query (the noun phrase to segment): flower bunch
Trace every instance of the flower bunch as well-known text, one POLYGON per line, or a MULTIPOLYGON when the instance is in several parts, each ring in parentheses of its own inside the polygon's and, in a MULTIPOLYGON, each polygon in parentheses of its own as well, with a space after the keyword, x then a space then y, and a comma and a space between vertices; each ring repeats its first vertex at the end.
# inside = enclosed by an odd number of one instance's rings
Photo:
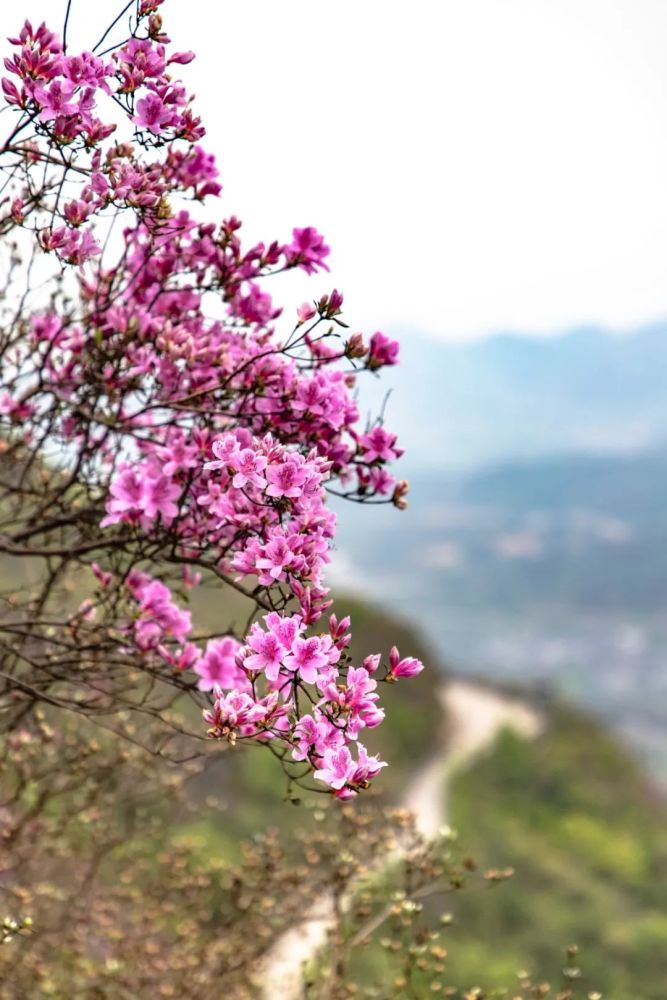
MULTIPOLYGON (((33 257, 52 255, 52 295, 38 297, 29 282, 17 305, 19 319, 0 335, 3 393, 0 399, 0 434, 17 463, 47 462, 55 477, 28 489, 10 544, 12 553, 31 555, 31 545, 65 531, 61 548, 40 546, 64 564, 92 565, 100 590, 76 626, 98 630, 85 648, 92 678, 106 655, 133 657, 164 680, 192 670, 192 688, 210 694, 204 717, 211 736, 273 742, 282 756, 326 782, 339 798, 357 792, 384 766, 358 744, 359 733, 381 723, 375 674, 379 656, 355 666, 347 656, 348 624, 331 619, 328 633, 312 632, 331 602, 324 577, 337 525, 329 497, 404 507, 407 485, 389 470, 402 451, 382 421, 363 423, 356 398, 358 376, 398 362, 398 345, 381 333, 350 333, 342 318, 343 297, 336 289, 298 308, 294 324, 285 324, 264 280, 296 267, 311 275, 326 272, 329 246, 313 226, 294 228, 289 239, 243 245, 240 221, 232 214, 215 223, 197 207, 223 196, 214 157, 199 144, 205 132, 174 69, 191 61, 193 53, 172 51, 155 0, 139 2, 129 37, 114 49, 73 54, 53 31, 27 22, 14 38, 1 89, 17 120, 0 156, 7 179, 0 208, 0 236, 9 234, 33 257), (174 573, 193 587, 203 572, 249 597, 263 621, 200 640, 173 593, 174 573)), ((419 670, 406 660, 388 664, 381 680, 391 681, 419 670)))
POLYGON ((234 674, 229 672, 214 684, 214 707, 204 715, 212 736, 235 741, 238 735, 282 742, 294 761, 303 762, 314 771, 314 777, 328 785, 338 798, 349 798, 368 785, 386 764, 368 753, 358 738, 361 729, 377 727, 382 721, 385 713, 378 706, 377 681, 370 675, 379 665, 380 657, 369 657, 365 666, 354 668, 343 652, 349 641, 349 617, 339 621, 331 615, 328 632, 308 636, 302 615, 282 616, 273 611, 251 627, 245 645, 236 650, 234 674))
MULTIPOLYGON (((189 640, 192 629, 191 614, 175 605, 170 588, 144 573, 132 571, 125 584, 134 605, 131 625, 125 625, 124 632, 142 656, 155 654, 177 671, 192 670, 198 677, 199 690, 213 693, 213 706, 203 712, 209 736, 235 743, 240 739, 270 740, 295 762, 304 762, 315 778, 329 785, 338 798, 348 798, 367 785, 386 763, 370 755, 359 739, 360 731, 377 727, 385 718, 377 690, 381 656, 369 655, 361 667, 354 667, 346 653, 350 640, 350 619, 330 615, 328 632, 309 634, 302 614, 282 615, 273 611, 251 626, 243 644, 231 636, 209 641, 204 649, 189 640)), ((414 676, 424 668, 416 658, 402 658, 394 646, 380 680, 391 682, 402 676, 414 676)))

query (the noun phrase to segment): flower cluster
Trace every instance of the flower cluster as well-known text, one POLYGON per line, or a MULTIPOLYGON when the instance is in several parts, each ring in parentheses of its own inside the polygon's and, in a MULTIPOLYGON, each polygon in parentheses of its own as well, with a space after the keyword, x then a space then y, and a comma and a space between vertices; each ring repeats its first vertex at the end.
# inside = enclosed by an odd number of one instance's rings
POLYGON ((349 640, 349 619, 330 618, 328 633, 308 635, 302 615, 283 616, 272 612, 251 627, 245 644, 236 650, 232 666, 230 647, 227 666, 218 671, 219 680, 213 684, 214 706, 204 714, 211 736, 235 741, 239 737, 270 739, 284 743, 294 761, 307 763, 316 779, 327 784, 338 798, 349 798, 368 785, 386 764, 368 753, 358 738, 361 730, 375 728, 383 721, 384 712, 378 705, 377 680, 370 675, 380 666, 380 656, 369 656, 362 667, 352 667, 345 653, 349 640))
MULTIPOLYGON (((53 31, 26 23, 13 42, 2 92, 18 118, 0 159, 7 176, 7 196, 0 209, 0 233, 16 230, 57 261, 56 291, 19 325, 24 339, 8 354, 0 400, 0 435, 12 433, 26 450, 46 441, 87 497, 86 522, 101 525, 100 549, 114 554, 115 564, 92 567, 102 590, 95 620, 103 627, 103 606, 121 629, 123 649, 133 648, 156 669, 193 670, 198 691, 214 693, 205 720, 213 737, 278 740, 293 763, 304 765, 342 797, 361 789, 384 766, 356 742, 361 731, 380 724, 375 657, 356 667, 347 657, 348 627, 332 618, 328 634, 311 631, 331 603, 324 576, 337 523, 328 496, 404 507, 407 485, 388 469, 402 451, 382 420, 363 424, 356 398, 358 376, 398 362, 398 345, 380 332, 348 334, 337 289, 299 307, 295 322, 282 328, 282 311, 265 288, 264 279, 295 267, 311 274, 326 272, 329 246, 313 226, 294 228, 290 239, 243 245, 240 222, 233 214, 217 224, 195 214, 199 203, 222 196, 215 159, 199 144, 205 132, 174 69, 194 58, 191 52, 172 52, 155 0, 141 0, 127 40, 112 52, 72 54, 53 31), (202 569, 247 595, 266 615, 244 635, 219 635, 202 646, 193 640, 190 614, 179 607, 168 584, 170 567, 187 574, 191 586, 202 569)), ((382 681, 418 672, 417 661, 390 660, 382 681)), ((97 543, 83 540, 86 559, 97 543)), ((70 524, 64 509, 53 524, 70 524)))
MULTIPOLYGON (((176 671, 193 670, 199 690, 213 693, 213 706, 203 712, 210 736, 234 743, 240 738, 270 740, 284 745, 293 761, 306 763, 316 779, 327 784, 338 798, 347 798, 359 792, 387 764, 370 755, 358 738, 362 730, 378 727, 385 717, 379 701, 377 673, 382 663, 379 654, 368 656, 361 667, 354 667, 346 653, 350 638, 350 619, 330 616, 328 633, 309 634, 302 614, 282 615, 273 611, 251 626, 243 644, 230 636, 208 641, 204 649, 188 639, 192 630, 191 615, 176 605, 169 587, 145 574, 134 570, 124 583, 135 607, 131 624, 124 629, 141 655, 155 654, 176 671)), ((393 646, 382 680, 391 682, 402 676, 413 676, 424 669, 419 659, 402 658, 393 646)), ((97 568, 96 573, 106 587, 110 579, 97 568)))
POLYGON ((181 609, 174 603, 171 591, 166 585, 144 573, 135 570, 127 577, 126 586, 139 607, 133 626, 133 634, 137 647, 143 651, 156 648, 170 638, 182 643, 191 630, 191 614, 181 609))

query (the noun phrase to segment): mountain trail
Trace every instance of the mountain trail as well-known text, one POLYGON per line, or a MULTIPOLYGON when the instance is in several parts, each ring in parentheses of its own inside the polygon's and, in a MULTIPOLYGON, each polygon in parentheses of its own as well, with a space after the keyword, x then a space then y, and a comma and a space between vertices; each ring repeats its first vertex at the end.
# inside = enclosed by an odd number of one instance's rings
MULTIPOLYGON (((544 719, 538 711, 520 699, 511 697, 477 683, 458 679, 443 683, 437 695, 443 710, 443 746, 421 767, 401 805, 415 814, 416 827, 425 837, 434 837, 448 821, 448 791, 450 777, 488 748, 503 729, 510 729, 527 739, 534 739, 541 731, 544 719)), ((325 944, 334 921, 333 898, 324 893, 304 915, 298 925, 281 935, 267 954, 264 962, 262 1000, 303 1000, 302 968, 325 944)))

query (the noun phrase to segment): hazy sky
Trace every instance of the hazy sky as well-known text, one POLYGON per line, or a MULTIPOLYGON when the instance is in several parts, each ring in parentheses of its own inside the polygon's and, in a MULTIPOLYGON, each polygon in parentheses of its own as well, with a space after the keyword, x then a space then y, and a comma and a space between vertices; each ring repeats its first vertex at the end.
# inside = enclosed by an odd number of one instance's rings
MULTIPOLYGON (((446 338, 469 338, 502 329, 541 334, 592 321, 620 329, 667 316, 667 2, 660 0, 416 0, 252 0, 167 0, 162 10, 167 28, 180 48, 195 48, 199 58, 184 71, 209 130, 205 144, 218 155, 225 187, 224 213, 238 213, 253 238, 287 237, 293 225, 316 225, 332 245, 331 276, 284 288, 287 301, 321 293, 335 284, 345 292, 349 320, 359 329, 408 327, 446 338)), ((26 0, 25 5, 2 4, 2 35, 13 32, 12 9, 61 26, 65 0, 26 0)), ((91 18, 120 8, 111 0, 73 0, 76 42, 91 43, 91 18)))

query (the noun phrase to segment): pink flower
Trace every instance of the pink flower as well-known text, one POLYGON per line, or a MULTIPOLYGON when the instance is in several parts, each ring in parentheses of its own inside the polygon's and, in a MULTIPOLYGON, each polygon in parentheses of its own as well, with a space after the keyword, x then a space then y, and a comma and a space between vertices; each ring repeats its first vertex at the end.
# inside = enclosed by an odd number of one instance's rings
POLYGON ((189 642, 179 649, 171 649, 161 643, 157 648, 157 651, 164 660, 177 671, 181 672, 194 667, 197 662, 200 658, 200 650, 198 646, 193 643, 189 642))
POLYGON ((252 627, 248 636, 248 644, 255 652, 244 659, 244 665, 247 669, 257 671, 264 671, 268 679, 272 681, 277 679, 283 658, 286 654, 286 650, 274 633, 264 631, 256 622, 252 627))
POLYGON ((273 538, 263 549, 261 558, 256 559, 256 566, 260 572, 260 581, 267 583, 271 583, 284 577, 285 569, 294 561, 294 554, 286 540, 280 536, 273 538))
POLYGON ((138 633, 151 644, 157 633, 175 638, 178 642, 183 642, 192 629, 191 614, 175 605, 169 588, 162 582, 140 574, 136 584, 131 576, 127 582, 139 604, 141 618, 135 626, 138 633))
POLYGON ((396 479, 389 473, 385 467, 373 467, 370 471, 369 480, 371 488, 376 495, 385 496, 393 493, 394 488, 396 484, 396 479))
POLYGON ((295 760, 306 760, 313 751, 316 751, 320 736, 319 724, 314 717, 310 715, 306 715, 299 720, 295 727, 293 735, 297 745, 293 750, 292 755, 295 760))
POLYGON ((412 677, 420 673, 424 668, 421 661, 413 657, 409 657, 401 659, 397 647, 393 646, 390 652, 390 664, 389 679, 401 677, 412 677))
POLYGON ((24 107, 27 95, 24 91, 20 91, 12 81, 5 77, 3 77, 1 81, 2 90, 8 103, 24 107))
POLYGON ((377 683, 370 675, 365 667, 357 668, 349 667, 345 685, 338 684, 336 679, 327 679, 324 685, 321 680, 318 685, 328 700, 333 704, 339 706, 342 711, 348 714, 347 729, 350 738, 355 738, 363 727, 374 728, 384 720, 384 711, 376 705, 379 697, 376 691, 377 683))
POLYGON ((330 248, 325 244, 322 236, 312 227, 293 229, 293 241, 286 249, 287 260, 290 266, 299 266, 309 274, 314 273, 317 268, 329 269, 323 262, 330 252, 330 248))
POLYGON ((214 640, 207 643, 205 654, 194 664, 194 671, 199 675, 198 688, 203 691, 212 690, 215 684, 222 688, 241 690, 250 686, 246 675, 236 664, 236 655, 240 647, 238 642, 230 637, 226 637, 220 640, 214 640))
POLYGON ((115 57, 123 78, 123 91, 133 91, 148 78, 158 79, 162 77, 166 68, 165 53, 164 45, 155 45, 151 39, 131 38, 124 47, 119 50, 115 57))
POLYGON ((332 318, 340 313, 342 309, 343 299, 343 295, 336 288, 328 295, 322 296, 318 303, 318 310, 324 318, 332 318))
POLYGON ((399 343, 390 339, 380 332, 376 332, 371 336, 369 347, 368 367, 374 370, 386 365, 394 365, 398 363, 399 343))
POLYGON ((73 226, 77 226, 83 223, 93 210, 93 206, 81 200, 73 200, 64 206, 63 214, 68 223, 73 226))
POLYGON ((256 454, 252 449, 248 448, 239 451, 237 455, 231 461, 231 467, 237 470, 232 482, 235 488, 241 489, 249 483, 261 489, 266 485, 266 480, 261 474, 266 467, 267 461, 265 456, 256 454))
POLYGON ((47 121, 61 115, 71 115, 76 113, 77 105, 69 100, 74 94, 76 88, 75 84, 68 81, 55 80, 47 87, 36 86, 34 90, 33 96, 42 109, 39 117, 41 121, 47 121))
POLYGON ((111 499, 106 503, 107 515, 101 522, 102 527, 122 521, 124 514, 137 515, 141 509, 143 493, 143 483, 137 472, 131 468, 126 468, 115 478, 110 487, 111 499))
POLYGON ((376 426, 370 432, 360 436, 360 444, 363 450, 363 457, 365 462, 370 463, 376 461, 388 461, 400 457, 402 450, 396 447, 396 435, 391 434, 380 426, 376 426))
POLYGON ((253 699, 251 695, 244 692, 234 691, 225 693, 217 684, 214 688, 215 698, 213 710, 204 710, 203 715, 204 720, 209 726, 208 734, 218 738, 225 737, 231 742, 235 741, 237 731, 243 727, 247 735, 258 730, 258 724, 267 717, 267 705, 258 704, 253 699))
POLYGON ((195 57, 195 53, 189 50, 188 51, 178 52, 169 57, 168 63, 173 64, 175 63, 184 65, 190 63, 195 57))
POLYGON ((302 487, 306 479, 307 474, 305 469, 298 465, 295 458, 290 458, 281 463, 269 465, 266 471, 266 478, 269 484, 267 494, 272 497, 279 498, 284 496, 297 499, 302 493, 302 487))
POLYGON ((239 440, 235 434, 226 434, 212 443, 212 450, 216 460, 205 463, 204 468, 207 471, 211 471, 232 466, 237 457, 239 449, 239 440))
POLYGON ((167 107, 163 101, 157 94, 149 92, 146 97, 139 100, 136 105, 136 114, 133 120, 140 126, 156 134, 162 134, 166 128, 174 124, 175 118, 173 110, 167 107))
POLYGON ((141 0, 139 11, 140 15, 144 16, 149 13, 154 12, 165 0, 141 0))
POLYGON ((343 730, 337 726, 315 709, 312 715, 303 716, 297 723, 294 729, 293 736, 297 744, 292 751, 293 760, 305 760, 314 755, 322 757, 327 750, 340 748, 345 743, 345 736, 343 730))
POLYGON ((362 665, 368 672, 370 674, 374 673, 379 667, 381 660, 380 654, 373 654, 366 657, 363 661, 362 665))
POLYGON ((308 638, 296 638, 293 643, 291 653, 285 657, 284 664, 286 668, 299 673, 301 679, 307 683, 313 683, 317 680, 318 672, 321 668, 326 666, 329 662, 328 657, 322 650, 320 639, 316 635, 308 638))
POLYGON ((358 744, 358 761, 355 763, 349 750, 346 746, 326 750, 323 756, 322 767, 314 772, 314 777, 326 783, 335 790, 338 798, 349 798, 360 788, 366 788, 370 782, 386 764, 374 756, 369 756, 363 744, 358 744))
POLYGON ((199 585, 201 581, 202 575, 200 572, 193 571, 190 566, 184 565, 182 569, 182 576, 183 584, 187 589, 191 589, 199 585))
POLYGON ((101 587, 105 589, 109 586, 113 578, 113 574, 102 570, 98 563, 94 562, 91 565, 92 572, 100 584, 101 587))
POLYGON ((329 630, 332 639, 339 650, 343 650, 351 642, 351 635, 349 631, 351 623, 350 617, 346 616, 339 621, 336 615, 332 614, 329 619, 329 630))
POLYGON ((300 615, 293 615, 289 617, 284 617, 275 612, 271 612, 263 618, 268 628, 277 638, 287 651, 290 649, 296 638, 303 630, 304 626, 300 615))
POLYGON ((181 488, 165 475, 150 477, 144 480, 141 499, 141 507, 146 516, 154 520, 160 514, 165 522, 169 522, 177 516, 178 508, 174 501, 181 494, 181 488))
POLYGON ((351 784, 363 787, 367 786, 368 782, 374 778, 383 767, 387 766, 386 762, 380 761, 377 756, 369 756, 364 746, 358 742, 358 762, 350 780, 351 784))
POLYGON ((24 220, 24 200, 20 197, 15 197, 11 203, 11 216, 13 221, 18 225, 22 225, 24 220))
POLYGON ((358 710, 368 701, 369 697, 374 699, 378 696, 372 693, 376 691, 377 685, 377 681, 371 678, 367 670, 363 667, 358 668, 350 667, 347 674, 346 695, 346 704, 353 710, 358 710))
POLYGON ((72 264, 81 266, 92 258, 101 254, 101 248, 90 230, 72 230, 68 231, 58 250, 63 259, 72 264))
POLYGON ((21 402, 13 398, 7 391, 0 395, 0 415, 7 415, 14 423, 18 423, 28 420, 34 414, 34 407, 28 402, 21 402))
POLYGON ((312 415, 321 415, 325 413, 329 386, 326 380, 315 378, 300 381, 297 387, 296 397, 292 402, 292 406, 295 410, 312 415))
POLYGON ((313 305, 309 303, 304 303, 297 309, 297 319, 299 324, 303 324, 311 319, 315 316, 317 311, 313 305))
POLYGON ((322 766, 314 772, 314 778, 324 782, 334 789, 338 790, 343 788, 351 779, 355 771, 356 767, 349 750, 346 745, 341 747, 326 749, 323 755, 322 766))
POLYGON ((272 297, 267 293, 262 291, 256 283, 250 281, 247 286, 247 293, 244 295, 239 292, 231 301, 231 308, 233 314, 243 319, 249 324, 265 325, 279 316, 282 310, 274 307, 272 297))

